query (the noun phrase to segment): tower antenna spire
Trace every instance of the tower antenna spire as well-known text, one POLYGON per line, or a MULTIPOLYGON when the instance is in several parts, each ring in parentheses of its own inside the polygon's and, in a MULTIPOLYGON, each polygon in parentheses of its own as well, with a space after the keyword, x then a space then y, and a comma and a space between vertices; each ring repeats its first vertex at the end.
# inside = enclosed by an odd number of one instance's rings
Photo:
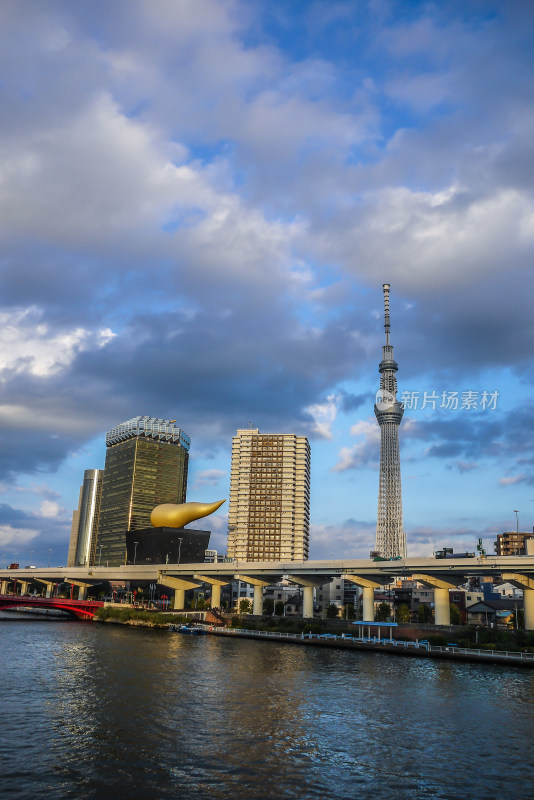
POLYGON ((390 344, 389 338, 390 334, 390 324, 389 301, 389 297, 390 283, 383 283, 384 303, 384 325, 385 331, 386 345, 390 344))

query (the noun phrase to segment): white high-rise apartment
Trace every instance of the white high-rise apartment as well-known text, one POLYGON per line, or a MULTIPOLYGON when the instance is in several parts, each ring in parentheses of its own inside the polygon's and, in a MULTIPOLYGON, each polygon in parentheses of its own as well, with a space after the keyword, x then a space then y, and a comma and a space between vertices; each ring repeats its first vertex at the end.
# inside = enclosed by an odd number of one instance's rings
POLYGON ((257 428, 239 429, 233 438, 232 449, 229 510, 228 556, 240 561, 299 561, 308 559, 309 543, 310 448, 307 437, 291 434, 261 434, 257 428))

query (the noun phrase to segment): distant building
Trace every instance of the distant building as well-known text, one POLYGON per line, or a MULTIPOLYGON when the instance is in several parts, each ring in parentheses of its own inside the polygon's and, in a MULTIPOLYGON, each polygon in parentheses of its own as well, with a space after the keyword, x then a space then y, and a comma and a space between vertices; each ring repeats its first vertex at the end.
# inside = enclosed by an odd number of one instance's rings
POLYGON ((493 594, 496 596, 492 599, 496 599, 497 594, 501 598, 523 598, 523 590, 519 588, 508 582, 504 582, 494 584, 493 589, 493 594))
POLYGON ((526 555, 526 540, 534 537, 534 533, 530 532, 508 531, 497 535, 497 540, 494 544, 497 556, 526 555))
POLYGON ((521 608, 521 600, 514 598, 505 598, 497 600, 484 600, 473 604, 467 608, 467 620, 468 624, 490 627, 506 627, 517 626, 517 618, 518 612, 521 608))
POLYGON ((263 601, 272 600, 276 609, 276 603, 282 603, 284 607, 283 612, 283 616, 302 616, 302 594, 301 589, 283 579, 283 580, 264 589, 263 601))
POLYGON ((299 561, 308 559, 309 541, 310 449, 307 437, 290 434, 261 434, 258 429, 241 429, 233 439, 231 465, 228 536, 228 556, 238 561, 299 561))
POLYGON ((148 528, 131 530, 126 532, 126 560, 128 564, 144 565, 151 564, 170 564, 174 565, 188 563, 204 563, 206 549, 209 545, 210 531, 188 528, 150 527, 148 528))
POLYGON ((107 447, 97 539, 97 562, 103 565, 117 566, 126 562, 126 532, 150 527, 150 515, 155 506, 165 503, 185 503, 186 494, 190 438, 174 422, 146 416, 139 416, 120 424, 105 435, 107 447))
POLYGON ((86 566, 95 563, 96 542, 102 489, 103 471, 96 469, 89 469, 84 471, 84 482, 80 489, 78 509, 73 512, 70 541, 67 562, 67 566, 71 567, 80 566, 86 566))
POLYGON ((345 581, 341 576, 337 576, 331 581, 320 585, 316 588, 315 599, 316 609, 320 616, 325 616, 329 605, 336 605, 341 616, 344 607, 345 585, 345 581))
POLYGON ((254 587, 242 581, 238 580, 239 581, 233 581, 230 586, 229 607, 233 610, 239 611, 239 605, 241 600, 245 599, 249 600, 251 604, 253 603, 254 591, 254 587))

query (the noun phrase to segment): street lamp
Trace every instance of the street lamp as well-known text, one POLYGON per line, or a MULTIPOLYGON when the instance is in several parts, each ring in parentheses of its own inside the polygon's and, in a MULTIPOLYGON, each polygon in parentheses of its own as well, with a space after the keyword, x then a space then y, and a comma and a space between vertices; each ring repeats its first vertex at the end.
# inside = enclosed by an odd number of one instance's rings
POLYGON ((101 544, 99 547, 99 567, 101 564, 101 553, 103 545, 101 544))
POLYGON ((514 510, 514 512, 516 515, 516 531, 518 534, 519 530, 518 519, 518 515, 519 511, 518 510, 514 510))
POLYGON ((138 541, 134 541, 134 546, 135 544, 134 551, 134 567, 136 564, 136 553, 137 549, 138 541))
POLYGON ((50 561, 52 549, 53 548, 49 548, 48 551, 48 569, 50 566, 50 561))
POLYGON ((178 564, 180 564, 181 552, 181 547, 183 539, 184 538, 180 537, 178 539, 179 543, 178 560, 178 564))

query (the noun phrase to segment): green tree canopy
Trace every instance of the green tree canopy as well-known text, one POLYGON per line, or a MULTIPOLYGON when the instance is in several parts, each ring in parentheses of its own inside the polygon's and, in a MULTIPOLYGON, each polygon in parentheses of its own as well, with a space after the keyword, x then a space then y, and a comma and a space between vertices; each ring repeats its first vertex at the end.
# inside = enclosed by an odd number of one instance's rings
POLYGON ((263 603, 263 614, 271 616, 274 612, 274 599, 272 598, 266 598, 263 603))
POLYGON ((432 620, 432 610, 429 604, 425 603, 420 603, 418 611, 418 623, 430 623, 432 620))
POLYGON ((410 622, 411 616, 410 609, 407 604, 401 604, 397 610, 396 614, 396 618, 399 623, 406 623, 410 622))
POLYGON ((238 606, 240 614, 248 614, 252 613, 252 605, 250 600, 246 598, 241 598, 239 602, 239 606, 238 606))
POLYGON ((388 621, 391 615, 391 609, 389 604, 385 602, 381 602, 376 608, 375 617, 376 621, 380 622, 384 622, 388 621))
POLYGON ((326 612, 326 618, 330 619, 334 619, 338 618, 339 614, 339 610, 337 606, 332 603, 327 607, 326 612))
POLYGON ((283 616, 284 612, 284 605, 283 601, 280 600, 276 602, 275 607, 275 615, 279 616, 283 616))

